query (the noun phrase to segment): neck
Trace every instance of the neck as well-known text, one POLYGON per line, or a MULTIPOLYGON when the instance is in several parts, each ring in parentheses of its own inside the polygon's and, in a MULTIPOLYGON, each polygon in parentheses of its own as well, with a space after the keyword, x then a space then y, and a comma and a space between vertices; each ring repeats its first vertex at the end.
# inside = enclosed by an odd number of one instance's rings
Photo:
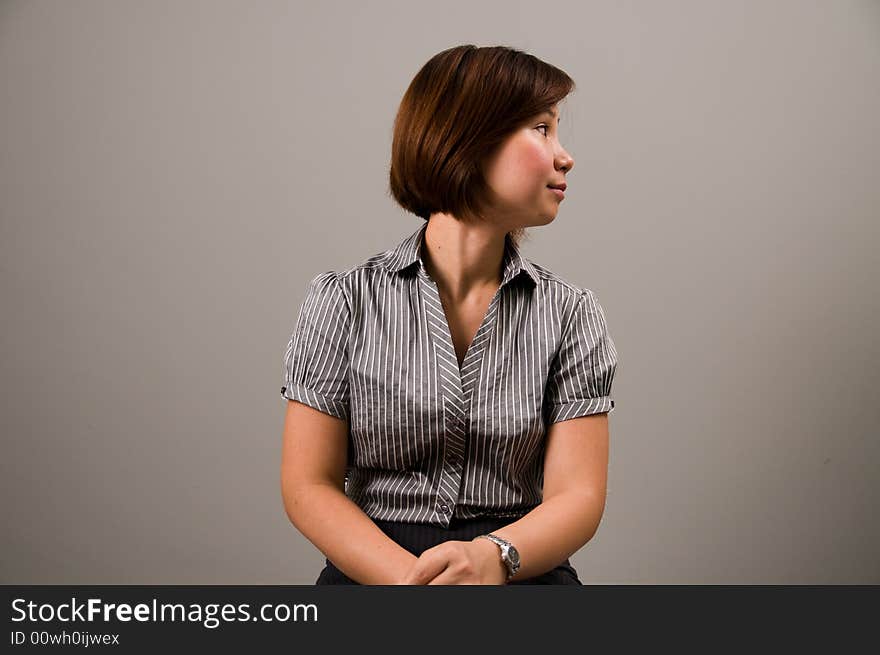
POLYGON ((431 215, 427 226, 421 255, 427 272, 447 298, 453 301, 463 300, 475 293, 498 288, 502 280, 502 270, 506 233, 498 228, 489 224, 466 224, 449 215, 440 213, 431 215))

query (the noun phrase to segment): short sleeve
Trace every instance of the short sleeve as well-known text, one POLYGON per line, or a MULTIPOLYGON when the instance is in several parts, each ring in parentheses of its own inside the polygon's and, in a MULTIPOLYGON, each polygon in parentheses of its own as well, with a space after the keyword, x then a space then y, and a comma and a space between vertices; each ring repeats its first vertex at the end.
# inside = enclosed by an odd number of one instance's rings
POLYGON ((608 330, 604 311, 592 291, 583 289, 563 336, 555 358, 551 364, 544 400, 544 417, 547 425, 572 418, 613 411, 615 403, 611 396, 611 388, 618 361, 616 349, 608 330))
POLYGON ((329 415, 345 420, 349 418, 348 350, 347 344, 350 326, 350 310, 335 271, 318 274, 310 283, 299 311, 298 318, 283 356, 283 385, 280 392, 284 398, 300 402, 329 415))

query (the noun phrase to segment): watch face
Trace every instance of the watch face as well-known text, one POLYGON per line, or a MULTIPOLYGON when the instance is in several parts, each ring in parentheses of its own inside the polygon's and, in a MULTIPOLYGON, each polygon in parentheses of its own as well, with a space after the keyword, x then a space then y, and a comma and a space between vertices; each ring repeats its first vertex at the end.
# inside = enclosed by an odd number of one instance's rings
POLYGON ((514 546, 510 546, 508 550, 508 556, 511 562, 515 567, 519 565, 520 561, 519 553, 514 546))

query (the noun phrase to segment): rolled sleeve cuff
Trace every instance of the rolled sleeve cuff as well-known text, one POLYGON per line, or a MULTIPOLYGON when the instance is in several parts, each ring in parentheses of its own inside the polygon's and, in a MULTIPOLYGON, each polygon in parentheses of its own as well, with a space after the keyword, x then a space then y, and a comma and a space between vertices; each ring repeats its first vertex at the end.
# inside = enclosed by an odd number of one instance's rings
POLYGON ((574 418, 613 411, 615 402, 610 396, 604 396, 602 397, 580 400, 562 404, 552 405, 549 407, 547 423, 550 424, 574 418))
POLYGON ((349 420, 349 414, 347 405, 343 402, 326 395, 319 393, 300 384, 293 384, 293 385, 281 387, 281 395, 290 400, 294 400, 334 417, 345 420, 349 420))

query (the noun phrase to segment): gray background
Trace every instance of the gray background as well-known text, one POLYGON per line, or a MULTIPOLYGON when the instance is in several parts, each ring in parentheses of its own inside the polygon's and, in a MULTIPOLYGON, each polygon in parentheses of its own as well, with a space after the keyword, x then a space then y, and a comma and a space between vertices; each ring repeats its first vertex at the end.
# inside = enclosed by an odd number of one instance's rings
POLYGON ((2 258, 2 584, 312 584, 323 564, 323 555, 289 523, 281 503, 279 474, 284 402, 280 395, 283 353, 309 279, 321 271, 346 269, 395 244, 420 224, 389 200, 387 181, 392 119, 411 77, 435 52, 462 43, 516 46, 566 70, 579 86, 562 106, 561 140, 576 159, 566 200, 552 225, 531 229, 524 254, 600 297, 621 359, 615 382, 607 508, 596 536, 571 559, 585 583, 880 583, 878 503, 878 374, 880 151, 880 5, 876 2, 448 2, 61 2, 0 3, 0 254, 2 258))

